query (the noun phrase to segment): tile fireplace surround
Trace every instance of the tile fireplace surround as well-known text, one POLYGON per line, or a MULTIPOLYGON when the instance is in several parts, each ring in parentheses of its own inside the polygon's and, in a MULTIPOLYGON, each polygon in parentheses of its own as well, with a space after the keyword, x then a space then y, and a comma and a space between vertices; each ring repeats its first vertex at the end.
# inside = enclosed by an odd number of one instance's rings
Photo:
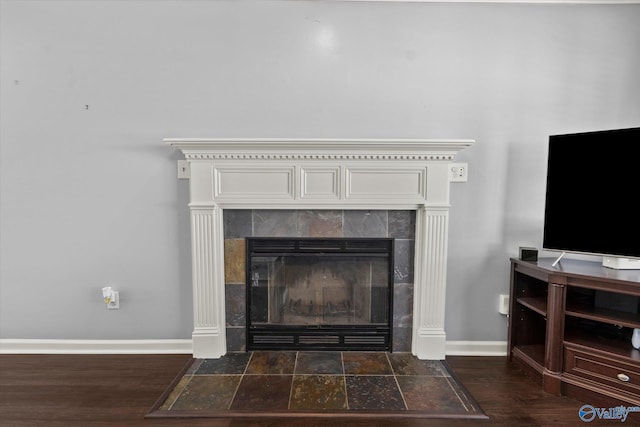
POLYGON ((473 140, 365 139, 185 139, 171 138, 164 141, 183 152, 189 164, 194 326, 192 338, 194 358, 219 358, 227 352, 224 255, 224 211, 229 209, 258 211, 262 210, 415 211, 415 235, 411 352, 420 359, 442 360, 445 356, 446 335, 444 330, 450 175, 450 164, 459 151, 473 144, 473 140))

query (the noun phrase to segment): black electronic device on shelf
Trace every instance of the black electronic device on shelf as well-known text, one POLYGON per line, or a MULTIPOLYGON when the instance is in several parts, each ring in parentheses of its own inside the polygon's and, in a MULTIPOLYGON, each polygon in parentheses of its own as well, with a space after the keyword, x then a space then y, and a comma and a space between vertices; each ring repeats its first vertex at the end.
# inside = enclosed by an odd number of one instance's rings
POLYGON ((640 269, 640 175, 638 171, 640 163, 640 127, 632 128, 554 135, 549 136, 549 143, 543 245, 543 249, 603 256, 603 265, 607 267, 640 269))

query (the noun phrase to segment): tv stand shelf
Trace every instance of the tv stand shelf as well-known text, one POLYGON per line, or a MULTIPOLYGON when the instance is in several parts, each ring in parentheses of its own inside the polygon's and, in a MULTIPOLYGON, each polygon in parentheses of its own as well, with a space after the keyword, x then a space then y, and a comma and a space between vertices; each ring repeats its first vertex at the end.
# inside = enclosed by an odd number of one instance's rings
POLYGON ((584 307, 577 305, 571 305, 568 303, 564 314, 570 316, 608 323, 615 325, 632 328, 640 328, 640 317, 638 314, 622 312, 603 308, 584 307))
POLYGON ((544 298, 530 297, 517 298, 517 302, 523 306, 528 308, 534 311, 543 316, 546 316, 547 308, 547 302, 544 298))
POLYGON ((511 258, 511 289, 508 344, 509 358, 541 383, 544 391, 557 395, 570 395, 591 404, 629 405, 640 406, 640 352, 631 345, 631 334, 634 328, 640 328, 640 270, 611 270, 596 262, 564 259, 553 268, 553 258, 543 258, 534 263, 511 258))

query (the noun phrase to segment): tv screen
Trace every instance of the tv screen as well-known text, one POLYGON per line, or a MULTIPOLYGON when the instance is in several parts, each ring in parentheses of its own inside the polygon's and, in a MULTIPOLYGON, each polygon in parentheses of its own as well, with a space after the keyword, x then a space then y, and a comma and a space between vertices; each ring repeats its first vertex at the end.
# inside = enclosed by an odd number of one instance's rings
POLYGON ((545 249, 580 253, 640 258, 640 128, 623 129, 556 135, 549 136, 548 162, 543 244, 545 249))

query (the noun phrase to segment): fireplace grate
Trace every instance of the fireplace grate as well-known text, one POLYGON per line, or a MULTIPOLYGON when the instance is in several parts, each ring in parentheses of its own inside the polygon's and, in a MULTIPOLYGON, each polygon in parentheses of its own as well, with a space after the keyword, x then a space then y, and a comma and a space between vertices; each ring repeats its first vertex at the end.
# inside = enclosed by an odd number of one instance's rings
POLYGON ((380 331, 368 333, 358 334, 351 331, 344 331, 336 333, 328 332, 324 332, 312 333, 308 331, 300 331, 275 335, 271 335, 272 332, 267 331, 255 332, 250 335, 250 340, 249 347, 253 350, 298 350, 303 349, 326 350, 349 350, 372 351, 385 351, 389 350, 390 338, 388 331, 380 331))
POLYGON ((376 335, 377 336, 345 336, 344 339, 345 344, 352 345, 385 345, 385 337, 376 335))
POLYGON ((340 337, 338 336, 325 335, 317 336, 308 336, 302 335, 298 337, 298 342, 303 345, 310 344, 334 345, 340 343, 340 337))
POLYGON ((254 335, 253 339, 253 343, 257 345, 288 345, 294 343, 294 336, 268 335, 254 335))
POLYGON ((354 238, 350 239, 336 238, 303 238, 299 239, 283 238, 252 238, 248 241, 249 247, 249 251, 262 254, 271 253, 286 253, 290 254, 299 253, 312 253, 319 254, 328 253, 332 254, 339 253, 351 254, 358 253, 365 253, 370 255, 376 253, 380 253, 384 254, 388 253, 390 239, 382 238, 354 238))

